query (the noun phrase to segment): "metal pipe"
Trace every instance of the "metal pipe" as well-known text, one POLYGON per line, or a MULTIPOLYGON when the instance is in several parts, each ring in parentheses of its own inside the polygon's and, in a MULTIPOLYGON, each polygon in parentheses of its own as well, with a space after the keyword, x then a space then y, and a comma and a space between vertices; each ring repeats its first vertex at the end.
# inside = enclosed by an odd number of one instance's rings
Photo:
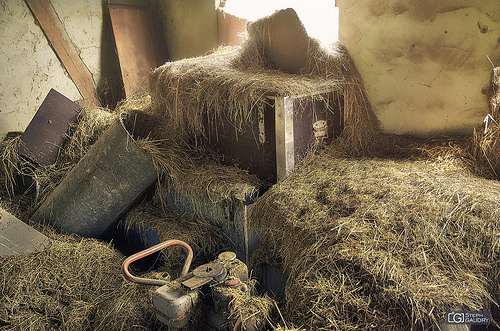
POLYGON ((162 286, 169 283, 168 281, 157 279, 152 279, 142 278, 134 276, 130 273, 128 269, 130 264, 135 261, 145 257, 163 249, 170 246, 180 246, 186 251, 187 255, 183 268, 181 272, 181 276, 185 276, 188 272, 193 258, 193 251, 191 247, 186 243, 182 241, 178 240, 168 240, 132 255, 130 257, 126 258, 122 265, 121 272, 124 279, 128 281, 140 284, 153 285, 158 286, 162 286))

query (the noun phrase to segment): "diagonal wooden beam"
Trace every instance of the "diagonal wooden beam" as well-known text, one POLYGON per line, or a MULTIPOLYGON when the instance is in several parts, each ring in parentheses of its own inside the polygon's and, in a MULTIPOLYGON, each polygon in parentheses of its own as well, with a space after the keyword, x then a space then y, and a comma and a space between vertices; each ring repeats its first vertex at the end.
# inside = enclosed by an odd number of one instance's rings
POLYGON ((92 75, 81 59, 78 51, 72 42, 49 0, 25 0, 27 4, 38 21, 44 33, 53 49, 78 89, 84 99, 85 99, 95 106, 99 105, 92 75))

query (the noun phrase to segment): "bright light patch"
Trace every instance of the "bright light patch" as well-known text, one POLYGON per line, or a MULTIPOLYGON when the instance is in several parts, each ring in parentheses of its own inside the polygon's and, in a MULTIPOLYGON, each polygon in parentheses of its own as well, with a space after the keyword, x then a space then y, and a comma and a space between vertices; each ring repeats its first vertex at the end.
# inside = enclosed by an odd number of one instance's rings
POLYGON ((280 9, 293 8, 296 12, 303 24, 309 36, 318 40, 325 45, 329 45, 338 40, 339 30, 339 12, 334 0, 317 0, 313 1, 307 0, 277 0, 273 1, 267 0, 227 0, 224 9, 228 13, 238 17, 243 18, 249 21, 254 21, 260 18, 270 15, 280 9))

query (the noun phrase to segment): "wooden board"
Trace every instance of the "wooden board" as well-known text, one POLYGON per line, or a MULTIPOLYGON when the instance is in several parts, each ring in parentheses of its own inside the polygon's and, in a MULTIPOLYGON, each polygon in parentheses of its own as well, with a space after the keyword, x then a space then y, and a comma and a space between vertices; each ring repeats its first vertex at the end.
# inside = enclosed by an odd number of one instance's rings
POLYGON ((50 245, 50 239, 44 235, 1 208, 0 209, 0 256, 4 256, 26 254, 42 250, 50 245))
POLYGON ((99 105, 92 75, 79 56, 79 52, 71 41, 68 35, 51 4, 50 0, 26 0, 27 3, 40 25, 49 42, 81 94, 83 98, 95 106, 99 105))
POLYGON ((51 89, 23 134, 22 134, 18 150, 19 154, 26 157, 42 166, 51 165, 56 161, 59 149, 65 139, 67 133, 71 124, 75 121, 80 107, 58 92, 53 89, 51 89))
POLYGON ((135 91, 148 88, 148 77, 153 70, 167 61, 168 57, 166 44, 162 26, 156 16, 144 2, 125 0, 109 0, 108 4, 121 70, 126 96, 130 96, 135 91))
POLYGON ((244 35, 246 31, 246 26, 247 20, 240 18, 225 12, 221 9, 218 9, 217 12, 218 36, 218 45, 228 45, 230 46, 242 44, 245 39, 244 35))

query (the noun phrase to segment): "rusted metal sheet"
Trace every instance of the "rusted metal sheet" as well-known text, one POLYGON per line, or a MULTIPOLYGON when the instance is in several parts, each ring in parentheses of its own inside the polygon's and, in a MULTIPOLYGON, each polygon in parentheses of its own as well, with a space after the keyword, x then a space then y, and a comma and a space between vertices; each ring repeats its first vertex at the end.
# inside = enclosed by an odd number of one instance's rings
POLYGON ((148 78, 153 69, 165 63, 168 58, 168 53, 162 26, 157 14, 148 4, 150 2, 127 0, 108 0, 108 4, 121 70, 126 96, 130 95, 135 91, 144 89, 148 87, 148 78))
POLYGON ((0 256, 4 256, 26 254, 42 250, 50 245, 50 241, 49 238, 1 208, 0 209, 0 256))
POLYGON ((18 151, 20 155, 24 156, 40 165, 44 166, 53 164, 56 160, 60 146, 64 141, 70 126, 76 119, 80 106, 53 89, 51 89, 41 105, 30 123, 21 137, 18 151))

